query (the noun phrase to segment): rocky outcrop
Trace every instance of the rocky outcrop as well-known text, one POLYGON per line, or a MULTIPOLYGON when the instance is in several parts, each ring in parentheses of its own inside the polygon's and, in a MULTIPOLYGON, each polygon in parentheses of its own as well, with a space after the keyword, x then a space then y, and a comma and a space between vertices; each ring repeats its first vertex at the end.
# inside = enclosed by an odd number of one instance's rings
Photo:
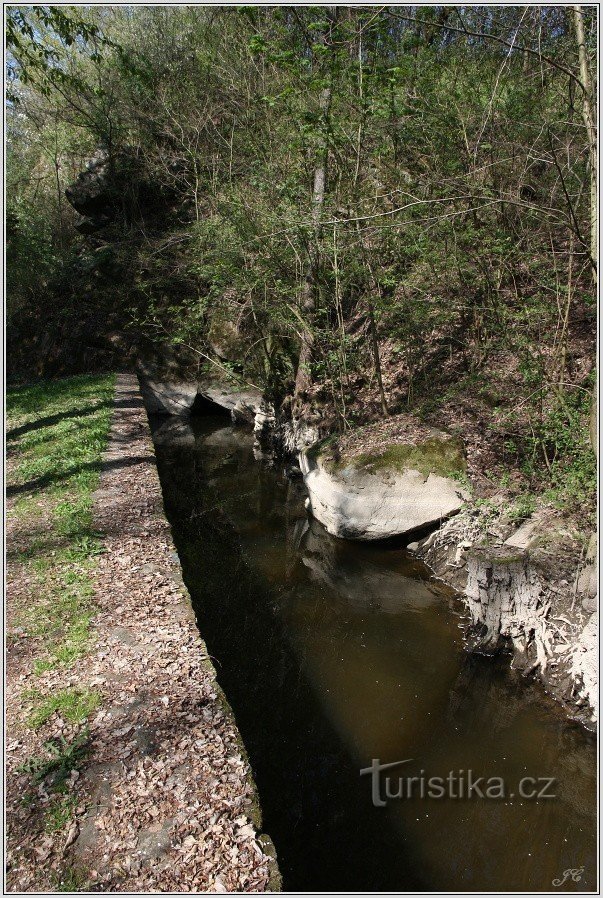
POLYGON ((190 413, 198 392, 197 384, 193 382, 158 381, 145 377, 140 377, 140 385, 146 409, 151 414, 162 414, 187 417, 190 413))
POLYGON ((543 582, 537 570, 529 561, 529 555, 524 551, 505 546, 473 549, 469 556, 467 584, 465 594, 472 622, 471 633, 473 645, 481 651, 496 651, 506 637, 512 641, 516 657, 524 667, 528 664, 528 648, 533 644, 535 659, 533 663, 546 670, 548 659, 551 653, 551 637, 547 630, 546 620, 550 605, 546 600, 543 582))
POLYGON ((82 216, 89 217, 109 214, 116 200, 112 179, 112 166, 109 153, 101 148, 89 162, 85 170, 79 174, 75 181, 65 189, 65 195, 69 202, 82 216))
POLYGON ((591 612, 595 612, 597 608, 598 574, 597 557, 597 548, 598 544, 597 533, 595 532, 591 534, 584 564, 580 572, 577 585, 577 592, 582 598, 582 605, 585 610, 591 612))
POLYGON ((79 174, 75 181, 64 190, 68 201, 80 215, 75 227, 81 233, 85 235, 92 234, 104 228, 113 220, 116 207, 119 205, 119 190, 115 178, 115 168, 114 161, 107 150, 99 149, 95 156, 90 160, 85 170, 79 174))
POLYGON ((125 148, 112 152, 101 146, 89 161, 86 167, 65 190, 65 195, 68 201, 81 216, 75 224, 76 230, 85 235, 93 234, 109 225, 121 215, 128 217, 133 208, 147 211, 156 203, 160 190, 144 182, 140 161, 134 148, 125 148))
POLYGON ((311 447, 317 443, 320 437, 320 432, 317 426, 309 424, 302 419, 295 419, 292 421, 285 421, 280 426, 280 433, 279 438, 281 442, 284 453, 291 455, 297 455, 302 451, 311 447))
POLYGON ((468 648, 487 653, 509 649, 513 666, 540 679, 551 694, 566 706, 568 713, 590 728, 596 724, 598 711, 597 702, 598 658, 596 639, 596 599, 585 590, 596 588, 593 579, 596 534, 591 540, 585 562, 581 562, 581 544, 569 535, 550 510, 542 509, 517 529, 505 517, 505 503, 502 499, 481 507, 468 507, 427 538, 408 546, 443 580, 458 590, 464 597, 471 619, 467 634, 468 648))
POLYGON ((191 381, 159 380, 149 375, 141 365, 140 382, 141 390, 147 411, 152 414, 160 414, 187 418, 192 414, 204 411, 223 411, 229 414, 233 423, 253 426, 257 438, 262 437, 267 440, 274 421, 274 414, 270 406, 264 402, 260 392, 249 389, 237 389, 216 381, 207 381, 199 382, 191 381))
POLYGON ((257 414, 262 412, 263 400, 260 392, 247 389, 243 390, 234 390, 226 386, 198 383, 197 388, 197 396, 195 401, 199 404, 206 400, 229 412, 234 423, 245 423, 254 425, 257 414))
POLYGON ((276 419, 274 407, 269 403, 262 401, 256 413, 254 419, 254 435, 257 446, 269 451, 272 447, 276 425, 276 419))
POLYGON ((595 723, 598 718, 598 677, 599 657, 598 634, 598 614, 594 612, 580 634, 579 638, 571 654, 571 673, 575 685, 574 690, 580 702, 592 709, 592 719, 595 723))
POLYGON ((222 410, 229 414, 233 423, 253 426, 257 450, 262 454, 282 456, 293 458, 303 449, 317 442, 319 435, 317 428, 300 420, 292 422, 276 414, 273 404, 263 398, 260 391, 251 387, 239 387, 224 381, 206 379, 202 381, 170 379, 157 374, 153 368, 139 361, 139 380, 146 407, 149 413, 176 416, 186 418, 197 413, 222 410))
POLYGON ((229 413, 235 423, 245 422, 253 425, 257 414, 263 406, 262 396, 258 391, 234 388, 215 381, 205 381, 201 382, 191 381, 159 380, 147 374, 141 366, 140 382, 146 408, 151 414, 165 414, 187 417, 205 407, 208 411, 212 405, 229 413))
POLYGON ((318 428, 301 420, 289 420, 281 414, 277 414, 272 403, 263 402, 255 416, 254 423, 254 431, 256 442, 256 447, 265 455, 277 456, 292 461, 296 459, 301 451, 314 445, 319 439, 320 434, 318 428))
POLYGON ((409 445, 394 445, 375 455, 361 455, 336 459, 329 452, 329 444, 302 450, 299 461, 309 495, 308 509, 332 535, 349 539, 376 540, 410 533, 430 525, 436 525, 460 510, 469 495, 459 482, 443 472, 464 471, 464 460, 457 440, 435 431, 426 442, 409 445))
POLYGON ((79 217, 74 226, 77 231, 83 235, 91 235, 106 227, 112 220, 111 216, 106 214, 100 214, 88 217, 84 216, 79 217))

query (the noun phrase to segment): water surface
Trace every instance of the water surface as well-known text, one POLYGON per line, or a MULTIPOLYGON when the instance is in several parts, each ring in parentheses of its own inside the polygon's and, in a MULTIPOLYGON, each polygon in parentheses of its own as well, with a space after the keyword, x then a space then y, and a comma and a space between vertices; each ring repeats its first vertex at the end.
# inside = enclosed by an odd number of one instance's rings
POLYGON ((187 423, 166 418, 152 421, 165 505, 199 624, 248 751, 264 814, 264 827, 275 843, 286 891, 550 890, 566 869, 584 867, 579 883, 568 877, 558 891, 596 889, 596 756, 594 739, 566 718, 539 686, 527 684, 508 668, 508 661, 470 656, 463 648, 461 608, 451 591, 430 579, 428 570, 400 548, 348 542, 332 538, 305 513, 303 484, 254 458, 251 435, 210 414, 187 423), (359 775, 374 759, 386 762, 409 760, 389 773, 394 778, 415 776, 419 793, 373 805, 370 775, 359 775), (474 777, 503 777, 507 794, 502 798, 420 797, 430 777, 457 777, 450 788, 457 796, 471 769, 474 777), (515 791, 524 776, 554 779, 555 799, 523 801, 515 791))

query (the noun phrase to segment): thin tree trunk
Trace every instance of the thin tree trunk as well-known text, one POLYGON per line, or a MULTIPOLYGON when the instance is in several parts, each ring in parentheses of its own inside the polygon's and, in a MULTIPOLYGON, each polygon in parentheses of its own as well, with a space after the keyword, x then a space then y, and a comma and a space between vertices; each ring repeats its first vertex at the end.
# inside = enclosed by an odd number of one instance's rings
POLYGON ((591 446, 597 457, 598 457, 598 401, 597 381, 595 380, 593 387, 589 424, 589 435, 591 446))
MULTIPOLYGON (((594 282, 596 288, 598 277, 598 212, 597 165, 597 144, 593 90, 584 31, 583 10, 581 5, 573 5, 573 18, 575 37, 577 45, 580 70, 580 77, 583 88, 582 112, 588 140, 589 150, 590 199, 590 252, 594 282)), ((597 440, 597 382, 595 381, 591 403, 589 430, 590 439, 593 450, 597 453, 598 449, 597 440)))
POLYGON ((382 412, 385 417, 389 415, 383 383, 379 349, 374 311, 372 300, 368 297, 369 322, 375 371, 379 390, 382 412))
MULTIPOLYGON (((319 243, 321 234, 321 221, 325 194, 327 173, 328 145, 326 131, 332 96, 332 81, 330 76, 328 84, 322 89, 319 100, 321 132, 318 144, 317 160, 314 172, 312 200, 312 243, 309 250, 309 259, 300 299, 301 310, 306 322, 310 322, 316 309, 316 280, 320 259, 319 243)), ((312 384, 311 365, 314 340, 311 324, 306 324, 301 336, 301 345, 294 394, 296 398, 308 391, 312 384)), ((336 17, 337 7, 327 7, 329 19, 334 22, 336 17)), ((321 37, 321 43, 326 44, 328 39, 326 30, 321 37)))
MULTIPOLYGON (((388 408, 383 384, 379 345, 373 303, 370 295, 367 295, 367 304, 369 315, 369 327, 375 373, 377 380, 380 395, 381 407, 384 416, 388 416, 390 412, 388 408)), ((359 223, 357 221, 356 225, 359 241, 364 262, 367 268, 376 291, 381 295, 380 289, 372 267, 367 257, 359 223)))
POLYGON ((597 283, 598 223, 597 192, 597 142, 592 82, 585 39, 582 5, 573 5, 573 18, 575 37, 577 46, 580 71, 580 79, 583 87, 582 112, 587 135, 589 151, 590 200, 590 252, 595 284, 597 283))

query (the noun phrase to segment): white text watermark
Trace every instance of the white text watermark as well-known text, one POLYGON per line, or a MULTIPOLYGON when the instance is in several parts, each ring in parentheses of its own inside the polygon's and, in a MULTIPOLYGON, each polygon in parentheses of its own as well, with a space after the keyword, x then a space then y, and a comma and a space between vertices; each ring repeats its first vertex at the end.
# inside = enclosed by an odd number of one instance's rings
POLYGON ((519 798, 523 800, 537 801, 554 799, 556 782, 555 778, 527 776, 520 778, 516 785, 509 784, 504 777, 479 775, 471 769, 451 770, 444 776, 429 775, 422 769, 415 775, 403 776, 383 775, 385 771, 389 771, 403 764, 409 764, 414 759, 407 759, 384 764, 378 759, 372 759, 372 766, 360 769, 360 775, 370 775, 372 786, 371 792, 373 805, 377 807, 385 807, 389 800, 428 799, 479 800, 495 800, 519 798))

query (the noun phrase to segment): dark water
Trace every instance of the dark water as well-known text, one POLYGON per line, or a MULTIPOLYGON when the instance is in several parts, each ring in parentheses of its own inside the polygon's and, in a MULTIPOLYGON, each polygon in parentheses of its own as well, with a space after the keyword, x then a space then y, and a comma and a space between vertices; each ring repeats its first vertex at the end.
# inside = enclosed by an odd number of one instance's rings
MULTIPOLYGON (((254 459, 250 435, 216 416, 193 419, 193 429, 175 419, 152 421, 165 505, 199 623, 246 745, 262 804, 265 829, 275 841, 285 890, 340 891, 520 890, 589 891, 596 888, 596 756, 594 740, 564 718, 538 687, 519 681, 505 662, 471 657, 463 650, 459 611, 449 590, 429 580, 429 572, 402 550, 335 540, 305 514, 303 487, 254 459), (471 770, 473 778, 504 777, 506 794, 499 798, 435 797, 426 797, 429 777, 452 777, 451 794, 457 797, 471 770), (400 777, 417 777, 412 797, 393 797, 381 807, 373 806, 370 776, 358 773, 372 762, 410 761, 380 775, 380 797, 388 774, 395 793, 400 777), (518 782, 525 777, 554 778, 554 799, 526 800, 518 797, 518 782), (551 884, 567 870, 583 867, 578 883, 569 878, 556 889, 551 884)), ((490 782, 497 796, 501 786, 490 782)))

